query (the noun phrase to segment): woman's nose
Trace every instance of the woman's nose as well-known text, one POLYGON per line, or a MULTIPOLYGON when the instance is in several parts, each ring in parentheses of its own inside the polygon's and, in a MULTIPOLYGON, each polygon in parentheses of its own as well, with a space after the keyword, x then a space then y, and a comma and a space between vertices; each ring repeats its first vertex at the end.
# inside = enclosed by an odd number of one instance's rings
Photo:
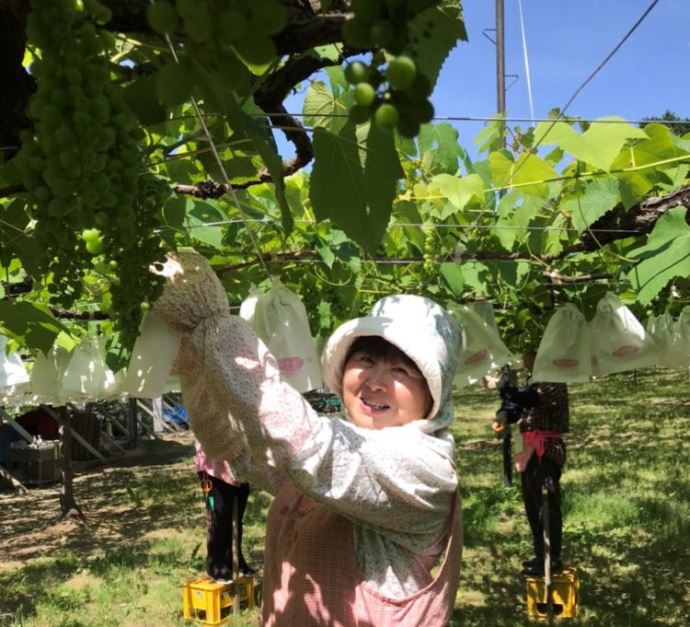
POLYGON ((388 379, 388 373, 386 368, 379 365, 375 365, 367 371, 367 376, 366 383, 369 388, 373 390, 383 389, 387 385, 388 379))

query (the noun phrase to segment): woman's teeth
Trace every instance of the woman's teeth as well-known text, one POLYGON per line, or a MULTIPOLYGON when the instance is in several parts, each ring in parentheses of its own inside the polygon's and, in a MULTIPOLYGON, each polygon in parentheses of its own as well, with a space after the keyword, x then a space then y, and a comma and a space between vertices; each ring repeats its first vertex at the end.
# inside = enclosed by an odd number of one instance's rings
POLYGON ((388 405, 373 402, 362 399, 362 402, 369 407, 375 410, 382 410, 388 408, 388 405))

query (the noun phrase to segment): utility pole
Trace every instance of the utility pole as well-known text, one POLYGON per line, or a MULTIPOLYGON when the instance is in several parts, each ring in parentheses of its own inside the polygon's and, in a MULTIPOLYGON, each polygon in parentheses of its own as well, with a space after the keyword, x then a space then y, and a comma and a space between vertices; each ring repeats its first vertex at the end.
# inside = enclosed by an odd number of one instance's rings
POLYGON ((505 114, 506 110, 505 61, 505 40, 504 17, 504 0, 496 0, 495 7, 496 37, 496 63, 497 85, 497 111, 498 115, 505 114))
POLYGON ((496 61, 497 83, 497 110, 499 114, 505 113, 506 108, 505 105, 505 39, 504 18, 504 0, 496 0, 495 10, 496 32, 496 61))
MULTIPOLYGON (((496 38, 496 63, 497 85, 497 111, 498 115, 504 115, 506 111, 505 60, 505 39, 504 16, 504 0, 496 0, 495 6, 496 38)), ((503 478, 505 486, 512 486, 512 425, 506 423, 506 427, 503 433, 502 449, 503 465, 503 478)), ((505 147, 505 129, 503 135, 503 143, 505 147)), ((504 129, 505 122, 502 125, 504 129)))

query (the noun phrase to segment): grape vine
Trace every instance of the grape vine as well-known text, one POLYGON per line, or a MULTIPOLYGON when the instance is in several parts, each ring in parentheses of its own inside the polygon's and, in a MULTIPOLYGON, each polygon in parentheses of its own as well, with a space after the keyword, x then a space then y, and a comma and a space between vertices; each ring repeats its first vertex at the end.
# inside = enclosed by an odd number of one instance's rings
POLYGON ((114 317, 124 345, 131 345, 137 333, 143 304, 153 300, 161 288, 160 279, 145 270, 151 263, 163 257, 162 242, 156 231, 162 224, 160 208, 168 191, 148 175, 142 147, 144 136, 135 117, 126 106, 119 85, 111 80, 108 54, 114 43, 112 34, 99 27, 110 20, 110 11, 96 0, 56 0, 49 2, 33 0, 27 26, 28 43, 37 51, 29 71, 40 80, 28 106, 28 113, 34 128, 23 132, 21 148, 16 159, 25 189, 30 214, 35 224, 33 235, 45 253, 39 263, 54 304, 70 308, 83 292, 83 277, 88 268, 93 268, 112 283, 114 317), (119 272, 135 262, 138 272, 119 272))
POLYGON ((422 124, 431 122, 435 110, 429 99, 432 89, 431 81, 418 69, 415 59, 415 41, 409 36, 408 24, 421 10, 434 6, 436 1, 421 2, 412 0, 353 0, 351 4, 353 16, 344 23, 342 32, 345 42, 355 48, 376 50, 369 65, 359 61, 354 61, 346 66, 345 73, 347 80, 354 85, 354 99, 356 104, 351 108, 350 117, 355 124, 361 124, 372 118, 379 127, 386 130, 396 129, 401 136, 411 138, 418 135, 422 124))
POLYGON ((251 75, 244 63, 259 66, 269 63, 277 56, 277 50, 271 36, 283 29, 287 20, 285 9, 279 0, 263 0, 259 3, 251 0, 212 1, 188 0, 177 0, 175 5, 164 0, 157 0, 147 9, 147 18, 152 29, 160 35, 174 37, 176 32, 185 33, 187 40, 181 60, 171 60, 160 68, 157 77, 157 88, 159 97, 163 103, 172 106, 182 104, 191 96, 201 68, 201 73, 208 72, 221 79, 224 87, 242 95, 248 94, 251 87, 251 75), (191 59, 196 61, 196 71, 192 68, 191 59))

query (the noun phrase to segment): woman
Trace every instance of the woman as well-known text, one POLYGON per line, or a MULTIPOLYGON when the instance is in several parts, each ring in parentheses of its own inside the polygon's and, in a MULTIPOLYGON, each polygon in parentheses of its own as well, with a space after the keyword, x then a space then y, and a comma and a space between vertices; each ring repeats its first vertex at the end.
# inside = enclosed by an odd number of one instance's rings
POLYGON ((452 612, 459 575, 461 536, 453 442, 447 428, 453 417, 451 387, 460 342, 457 327, 443 308, 424 298, 406 295, 383 298, 370 315, 344 324, 329 338, 322 361, 326 384, 342 398, 346 415, 340 419, 318 415, 300 395, 281 379, 275 359, 242 319, 229 315, 225 292, 205 259, 185 252, 170 260, 161 271, 169 278, 166 290, 155 306, 155 312, 184 333, 176 363, 193 430, 209 456, 226 460, 244 477, 275 495, 268 517, 265 553, 263 625, 313 625, 446 626, 452 612))

